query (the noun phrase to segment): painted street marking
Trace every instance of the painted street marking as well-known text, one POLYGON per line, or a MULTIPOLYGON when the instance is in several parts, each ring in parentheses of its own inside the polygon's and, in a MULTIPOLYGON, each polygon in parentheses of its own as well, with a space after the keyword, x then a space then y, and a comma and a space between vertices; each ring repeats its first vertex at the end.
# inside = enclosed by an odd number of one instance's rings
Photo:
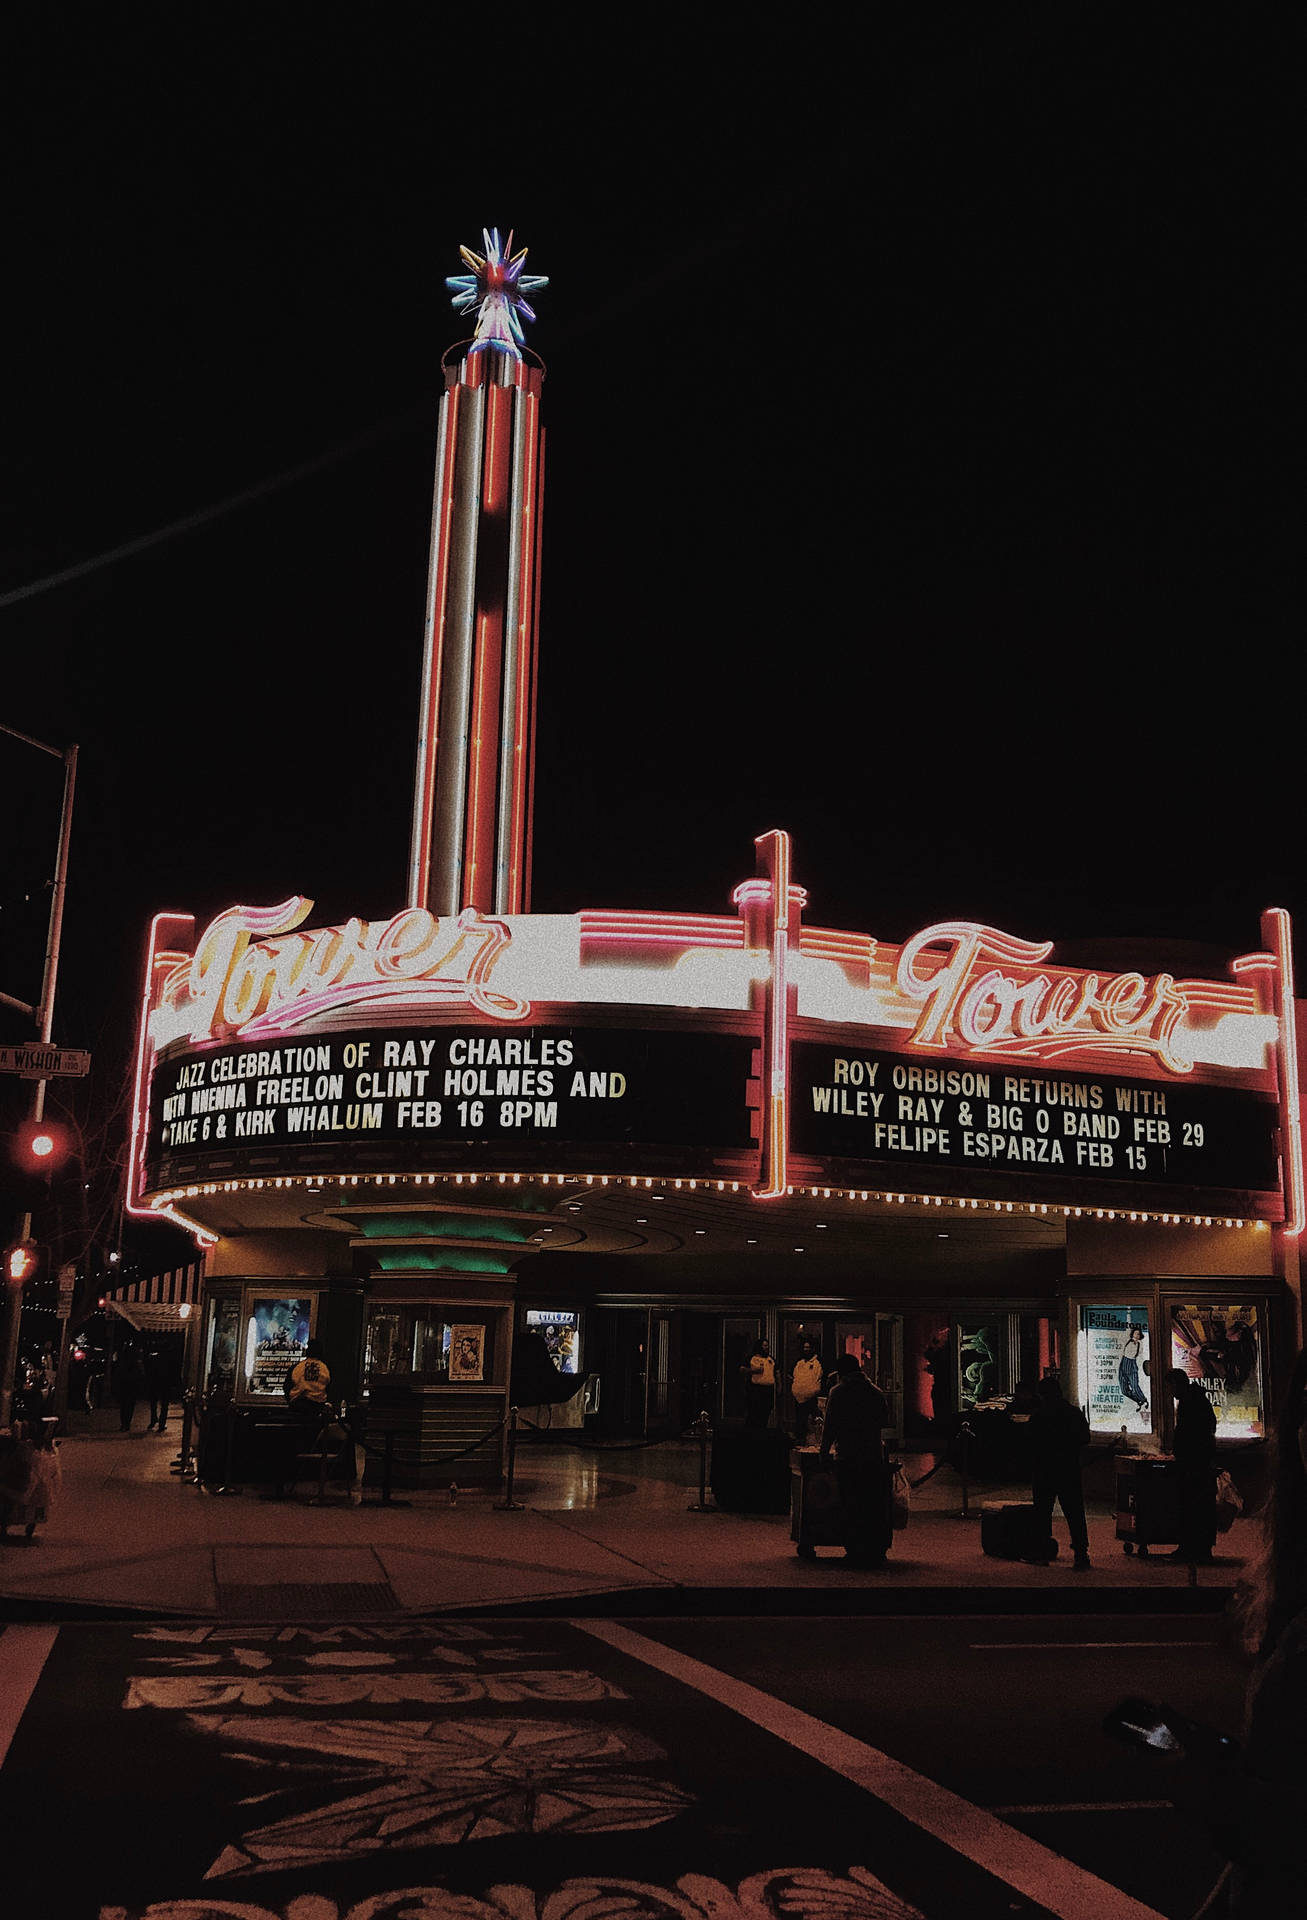
POLYGON ((1178 1648, 1194 1647, 1217 1648, 1220 1642, 1208 1639, 1195 1640, 1120 1640, 1085 1642, 1065 1642, 1059 1641, 968 1643, 968 1650, 1098 1650, 1178 1648))
POLYGON ((996 1816, 1061 1814, 1066 1813, 1096 1813, 1153 1810, 1173 1810, 1175 1803, 1164 1799, 1150 1800, 1106 1801, 994 1806, 988 1810, 996 1816))
POLYGON ((725 1706, 865 1790, 918 1827, 1062 1920, 1164 1920, 1158 1912, 888 1755, 756 1688, 609 1620, 574 1619, 570 1624, 725 1706))
POLYGON ((55 1642, 59 1629, 55 1625, 12 1624, 0 1631, 0 1766, 4 1763, 16 1730, 55 1642))

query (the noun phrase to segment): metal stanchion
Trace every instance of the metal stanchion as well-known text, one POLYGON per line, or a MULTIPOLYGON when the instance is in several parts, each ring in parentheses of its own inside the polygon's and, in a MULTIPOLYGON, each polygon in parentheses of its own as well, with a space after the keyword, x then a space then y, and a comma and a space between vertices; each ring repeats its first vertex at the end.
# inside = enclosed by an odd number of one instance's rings
POLYGON ((182 1397, 182 1422, 179 1454, 170 1466, 170 1473, 192 1484, 197 1477, 197 1468, 192 1449, 192 1438, 194 1419, 194 1392, 187 1388, 182 1397))
POLYGON ((409 1508, 412 1504, 409 1500, 395 1499, 392 1492, 393 1458, 395 1431, 392 1427, 384 1430, 384 1445, 382 1461, 382 1487, 379 1505, 384 1507, 409 1508))
POLYGON ((695 1421, 687 1431, 698 1440, 700 1449, 699 1474, 699 1493, 697 1502, 689 1503, 688 1512, 719 1512, 715 1505, 709 1504, 707 1497, 707 1460, 708 1444, 712 1431, 712 1424, 708 1410, 702 1410, 695 1421))
POLYGON ((961 1461, 960 1470, 962 1485, 962 1499, 961 1518, 969 1517, 969 1448, 975 1432, 964 1419, 959 1428, 960 1452, 961 1461))
POLYGON ((229 1405, 225 1413, 227 1428, 222 1484, 210 1487, 206 1490, 215 1495, 236 1495, 241 1493, 242 1488, 231 1484, 232 1467, 234 1452, 235 1426, 235 1409, 229 1405))
POLYGON ((525 1509, 513 1499, 517 1430, 518 1408, 514 1406, 509 1408, 509 1417, 505 1498, 502 1502, 495 1504, 494 1511, 520 1511, 525 1509))

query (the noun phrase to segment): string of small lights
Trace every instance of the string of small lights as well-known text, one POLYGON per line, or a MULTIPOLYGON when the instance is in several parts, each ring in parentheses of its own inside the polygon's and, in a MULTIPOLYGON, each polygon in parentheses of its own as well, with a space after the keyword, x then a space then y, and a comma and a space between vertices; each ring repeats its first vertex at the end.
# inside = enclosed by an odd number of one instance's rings
MULTIPOLYGON (((564 1188, 661 1189, 662 1193, 699 1191, 750 1195, 747 1181, 666 1176, 499 1172, 456 1173, 345 1175, 298 1174, 199 1183, 162 1192, 153 1198, 154 1209, 180 1220, 179 1205, 196 1198, 239 1192, 302 1188, 324 1193, 330 1187, 343 1194, 374 1188, 445 1186, 456 1189, 533 1185, 564 1188)), ((1269 1222, 1222 1215, 1035 1202, 1023 1202, 918 1194, 901 1191, 796 1184, 787 1186, 785 1196, 886 1205, 1065 1219, 1086 1219, 1211 1228, 1267 1230, 1269 1222)), ((199 1229, 210 1238, 211 1229, 199 1229)))

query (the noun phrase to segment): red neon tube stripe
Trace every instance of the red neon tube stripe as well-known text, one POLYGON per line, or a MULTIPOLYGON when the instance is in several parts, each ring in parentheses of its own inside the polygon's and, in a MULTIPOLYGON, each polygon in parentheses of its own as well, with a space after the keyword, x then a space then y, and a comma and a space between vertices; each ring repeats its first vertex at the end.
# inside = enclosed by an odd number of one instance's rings
MULTIPOLYGON (((500 597, 497 605, 477 604, 476 633, 465 850, 465 880, 463 904, 492 912, 497 774, 501 750, 499 711, 501 686, 504 606, 500 597)), ((482 468, 482 497, 478 544, 478 564, 489 522, 503 518, 508 498, 511 443, 511 389, 493 383, 486 388, 486 438, 482 468)), ((479 584, 478 601, 488 586, 492 597, 502 593, 502 579, 479 584)))
POLYGON ((448 591, 451 520, 453 511, 453 479, 459 431, 458 388, 447 388, 442 404, 446 414, 445 448, 441 471, 437 478, 437 511, 433 518, 433 539, 437 549, 432 561, 435 573, 430 633, 427 637, 426 707, 423 717, 424 750, 418 771, 415 799, 414 841, 409 905, 424 908, 429 901, 441 686, 448 591))

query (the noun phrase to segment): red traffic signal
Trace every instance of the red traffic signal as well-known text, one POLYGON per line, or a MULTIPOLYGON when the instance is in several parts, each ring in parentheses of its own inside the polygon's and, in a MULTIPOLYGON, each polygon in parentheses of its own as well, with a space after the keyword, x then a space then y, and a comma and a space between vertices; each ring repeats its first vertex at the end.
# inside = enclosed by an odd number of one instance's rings
POLYGON ((14 1157, 26 1171, 47 1176, 63 1166, 72 1152, 73 1140, 69 1129, 56 1123, 28 1119, 21 1123, 14 1136, 14 1157))
POLYGON ((6 1248, 3 1257, 5 1283, 20 1287, 36 1275, 40 1264, 40 1249, 35 1243, 27 1241, 13 1243, 6 1248))

